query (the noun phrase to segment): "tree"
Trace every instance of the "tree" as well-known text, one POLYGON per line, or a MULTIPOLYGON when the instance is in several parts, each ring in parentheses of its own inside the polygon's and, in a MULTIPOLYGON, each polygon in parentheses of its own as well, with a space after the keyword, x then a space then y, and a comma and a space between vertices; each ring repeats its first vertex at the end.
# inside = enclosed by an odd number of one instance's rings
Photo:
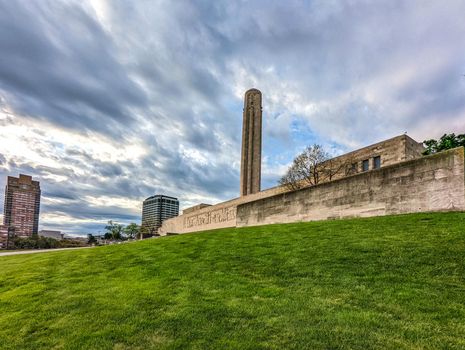
POLYGON ((122 234, 124 226, 120 224, 114 223, 111 219, 106 227, 105 225, 106 232, 104 236, 106 240, 107 239, 120 240, 122 239, 122 234))
POLYGON ((426 147, 426 150, 422 153, 425 155, 433 154, 439 152, 450 149, 462 146, 465 147, 465 134, 456 135, 453 133, 449 134, 445 134, 438 140, 433 139, 422 141, 426 147))
POLYGON ((9 249, 47 249, 56 248, 60 247, 61 242, 52 238, 47 237, 35 236, 25 238, 17 237, 12 238, 11 243, 10 241, 9 249))
POLYGON ((314 144, 313 146, 309 146, 300 154, 296 157, 284 176, 279 180, 279 184, 286 187, 290 190, 296 190, 305 187, 315 185, 321 182, 332 180, 335 175, 342 171, 345 165, 330 158, 330 155, 325 151, 321 145, 314 144))
POLYGON ((141 239, 156 236, 161 236, 157 233, 157 229, 155 227, 151 226, 142 226, 141 224, 140 231, 140 237, 141 239))
POLYGON ((140 239, 147 238, 147 237, 151 237, 153 232, 153 228, 149 228, 151 227, 141 225, 140 230, 140 239))
POLYGON ((90 244, 88 245, 93 244, 97 243, 97 240, 95 236, 91 234, 88 234, 87 236, 88 240, 87 243, 90 244))
POLYGON ((132 239, 136 238, 139 234, 140 230, 140 226, 135 223, 131 223, 124 228, 124 232, 127 237, 131 239, 132 239))

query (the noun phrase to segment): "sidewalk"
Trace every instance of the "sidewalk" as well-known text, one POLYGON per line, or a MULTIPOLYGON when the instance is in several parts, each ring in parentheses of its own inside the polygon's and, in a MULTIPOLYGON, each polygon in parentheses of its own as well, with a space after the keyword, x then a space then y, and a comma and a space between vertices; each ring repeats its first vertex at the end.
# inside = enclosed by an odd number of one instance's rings
POLYGON ((22 250, 16 251, 0 251, 0 257, 3 256, 17 255, 28 254, 42 253, 49 252, 57 251, 70 250, 85 249, 92 248, 90 245, 89 247, 85 247, 67 248, 46 249, 29 250, 25 250, 21 251, 22 250))

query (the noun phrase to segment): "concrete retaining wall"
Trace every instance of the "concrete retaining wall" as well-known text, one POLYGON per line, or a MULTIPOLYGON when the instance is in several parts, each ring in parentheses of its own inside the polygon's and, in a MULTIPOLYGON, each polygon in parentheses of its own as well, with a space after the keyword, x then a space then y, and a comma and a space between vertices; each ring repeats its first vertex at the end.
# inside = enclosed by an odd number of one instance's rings
POLYGON ((159 230, 159 234, 164 235, 171 233, 184 233, 237 226, 236 225, 236 220, 237 206, 244 203, 272 196, 286 191, 286 189, 282 187, 275 187, 257 193, 241 197, 228 201, 196 210, 188 211, 177 217, 169 219, 163 222, 162 226, 159 230))
POLYGON ((462 147, 433 155, 403 162, 364 173, 358 174, 315 186, 291 192, 284 193, 245 203, 237 205, 236 226, 246 226, 304 221, 356 217, 365 217, 383 215, 432 211, 465 210, 465 183, 464 148, 462 147))

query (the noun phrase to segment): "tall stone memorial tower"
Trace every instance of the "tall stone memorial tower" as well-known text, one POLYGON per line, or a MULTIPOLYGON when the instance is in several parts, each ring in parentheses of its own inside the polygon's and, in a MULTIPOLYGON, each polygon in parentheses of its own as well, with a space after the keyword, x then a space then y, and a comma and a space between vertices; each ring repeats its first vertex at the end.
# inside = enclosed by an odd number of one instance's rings
POLYGON ((262 130, 262 95, 260 91, 256 89, 250 89, 245 94, 243 117, 242 144, 241 165, 240 190, 240 195, 244 196, 255 193, 260 192, 261 176, 261 152, 262 130))

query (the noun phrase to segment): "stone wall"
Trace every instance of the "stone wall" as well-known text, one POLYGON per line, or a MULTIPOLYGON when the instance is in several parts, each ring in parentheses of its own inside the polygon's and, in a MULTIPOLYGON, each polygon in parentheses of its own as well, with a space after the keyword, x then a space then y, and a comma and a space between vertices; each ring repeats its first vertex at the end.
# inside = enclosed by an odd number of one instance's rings
POLYGON ((425 150, 423 143, 419 143, 414 140, 406 135, 403 136, 405 136, 404 140, 405 146, 405 159, 401 159, 404 160, 409 160, 418 158, 422 156, 422 154, 425 150))
POLYGON ((184 214, 188 214, 195 211, 212 206, 209 204, 202 203, 197 205, 184 209, 182 213, 184 214))
POLYGON ((164 221, 162 226, 159 230, 159 234, 164 235, 171 233, 185 233, 206 230, 230 227, 236 227, 236 216, 237 206, 240 204, 272 196, 287 191, 282 187, 275 187, 250 195, 244 196, 214 205, 206 207, 193 211, 183 212, 183 215, 164 221))
POLYGON ((291 192, 279 194, 265 198, 237 205, 236 226, 246 226, 281 223, 355 217, 363 217, 394 214, 434 211, 459 210, 465 210, 465 183, 464 148, 462 147, 433 155, 407 161, 311 187, 291 192))

